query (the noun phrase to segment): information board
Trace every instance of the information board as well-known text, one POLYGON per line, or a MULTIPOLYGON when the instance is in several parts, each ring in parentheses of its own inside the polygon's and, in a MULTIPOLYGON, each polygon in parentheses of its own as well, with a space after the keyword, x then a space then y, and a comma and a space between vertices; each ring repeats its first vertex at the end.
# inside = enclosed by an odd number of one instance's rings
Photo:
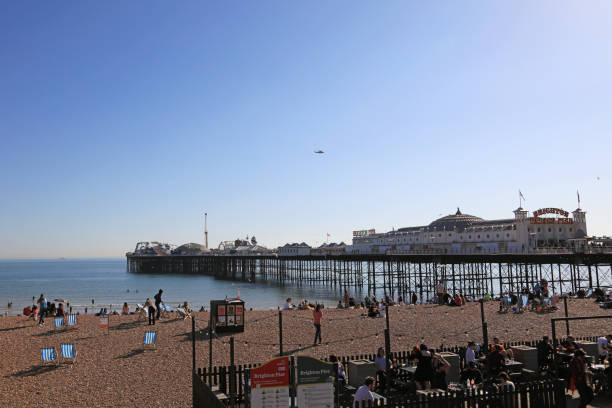
POLYGON ((297 356, 297 408, 333 408, 334 404, 333 371, 333 364, 322 361, 315 358, 304 356, 297 356))
POLYGON ((105 314, 107 315, 100 315, 100 328, 109 328, 109 315, 105 314))
POLYGON ((259 367, 252 369, 250 374, 251 384, 251 408, 285 408, 290 406, 289 385, 290 381, 289 362, 289 357, 281 357, 270 361, 259 367))

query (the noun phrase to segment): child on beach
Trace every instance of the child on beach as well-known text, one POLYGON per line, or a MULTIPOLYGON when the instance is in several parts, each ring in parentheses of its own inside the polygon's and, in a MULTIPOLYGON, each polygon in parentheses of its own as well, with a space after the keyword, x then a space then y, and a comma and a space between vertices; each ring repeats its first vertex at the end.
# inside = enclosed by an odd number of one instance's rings
POLYGON ((316 330, 313 345, 317 345, 317 337, 320 345, 322 341, 321 334, 321 322, 322 316, 321 305, 317 304, 314 311, 313 310, 314 325, 316 330))

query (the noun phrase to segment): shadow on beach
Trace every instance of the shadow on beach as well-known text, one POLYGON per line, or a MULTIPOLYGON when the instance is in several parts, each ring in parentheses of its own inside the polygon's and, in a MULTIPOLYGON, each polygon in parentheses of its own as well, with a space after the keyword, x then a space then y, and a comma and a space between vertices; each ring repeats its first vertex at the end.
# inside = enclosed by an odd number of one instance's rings
POLYGON ((117 325, 111 325, 109 329, 110 330, 130 330, 141 326, 147 323, 139 320, 135 320, 137 321, 128 322, 124 322, 117 325))
MULTIPOLYGON (((317 347, 314 345, 307 345, 305 346, 299 347, 291 350, 283 351, 283 354, 284 356, 292 354, 298 352, 317 347)), ((281 356, 278 352, 276 355, 277 356, 281 356)))
POLYGON ((68 331, 64 330, 61 330, 51 329, 45 332, 34 334, 31 336, 38 337, 45 337, 52 336, 58 334, 66 333, 68 331))
POLYGON ((162 321, 163 320, 158 320, 156 321, 163 324, 167 324, 176 322, 180 320, 184 320, 183 317, 180 316, 173 319, 166 319, 162 321))
POLYGON ((116 357, 116 359, 125 359, 133 357, 144 353, 145 351, 145 350, 141 348, 142 349, 135 349, 127 353, 127 354, 116 357))
POLYGON ((0 332, 5 332, 17 330, 30 327, 34 327, 32 326, 19 326, 15 327, 9 327, 1 329, 0 328, 0 332))
MULTIPOLYGON (((209 340, 209 330, 207 326, 206 328, 195 330, 195 340, 198 341, 209 340)), ((183 337, 182 342, 192 342, 192 334, 191 329, 190 331, 183 333, 176 334, 174 337, 183 337)), ((231 337, 237 333, 212 333, 213 339, 217 339, 225 337, 231 337)))
POLYGON ((56 370, 61 366, 57 365, 48 365, 44 366, 40 365, 32 366, 30 368, 22 370, 6 376, 4 377, 21 377, 36 376, 36 375, 56 370))

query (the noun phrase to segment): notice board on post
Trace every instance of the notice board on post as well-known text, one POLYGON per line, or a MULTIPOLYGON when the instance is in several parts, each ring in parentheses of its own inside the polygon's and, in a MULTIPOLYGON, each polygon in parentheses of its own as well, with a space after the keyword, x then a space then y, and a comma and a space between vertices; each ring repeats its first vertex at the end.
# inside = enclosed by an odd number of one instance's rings
POLYGON ((109 327, 109 315, 107 314, 104 314, 100 315, 100 328, 104 328, 108 329, 109 327))
POLYGON ((297 408, 334 408, 334 390, 333 383, 334 377, 333 368, 333 364, 312 357, 302 356, 297 356, 297 408))
POLYGON ((244 332, 244 316, 245 312, 244 308, 245 302, 239 299, 226 299, 224 300, 212 300, 210 304, 213 322, 213 326, 216 332, 244 332))
POLYGON ((290 396, 289 392, 290 380, 289 357, 282 357, 271 360, 259 367, 252 369, 250 373, 251 388, 250 397, 250 408, 284 408, 290 406, 290 396))

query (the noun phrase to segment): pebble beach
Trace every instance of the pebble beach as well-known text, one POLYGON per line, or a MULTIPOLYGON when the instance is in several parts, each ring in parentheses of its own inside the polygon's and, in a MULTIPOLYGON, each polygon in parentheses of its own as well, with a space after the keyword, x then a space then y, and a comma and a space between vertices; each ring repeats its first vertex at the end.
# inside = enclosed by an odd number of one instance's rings
MULTIPOLYGON (((54 330, 51 317, 41 326, 23 316, 0 317, 0 344, 2 348, 0 363, 0 407, 191 407, 191 371, 192 365, 191 320, 184 320, 173 313, 151 326, 137 315, 111 316, 109 330, 99 328, 99 317, 80 314, 78 328, 73 330, 54 330), (60 343, 74 343, 79 353, 74 365, 42 366, 40 352, 41 347, 54 347, 59 353, 60 343), (158 331, 157 349, 142 351, 144 332, 151 329, 158 331)), ((324 309, 322 326, 323 344, 312 346, 314 331, 311 311, 283 311, 283 340, 285 353, 302 354, 318 357, 372 353, 384 344, 385 319, 362 317, 363 310, 324 309)), ((461 308, 432 305, 390 307, 391 346, 393 351, 409 350, 416 344, 424 343, 431 347, 465 345, 468 340, 482 342, 479 303, 469 303, 461 308)), ((235 364, 262 363, 278 355, 279 347, 278 312, 274 310, 246 311, 244 333, 225 334, 213 339, 213 365, 229 365, 229 338, 235 337, 235 364)), ((484 305, 490 338, 497 335, 503 342, 533 340, 552 334, 550 318, 565 316, 562 310, 551 313, 532 312, 499 314, 496 301, 484 305)), ((195 312, 197 367, 207 367, 209 355, 207 330, 208 312, 195 312)), ((612 333, 612 319, 571 322, 570 329, 574 336, 597 336, 612 333)), ((568 305, 569 316, 612 315, 612 310, 603 310, 590 299, 571 299, 568 305)), ((565 323, 558 323, 557 333, 565 334, 565 323)))

